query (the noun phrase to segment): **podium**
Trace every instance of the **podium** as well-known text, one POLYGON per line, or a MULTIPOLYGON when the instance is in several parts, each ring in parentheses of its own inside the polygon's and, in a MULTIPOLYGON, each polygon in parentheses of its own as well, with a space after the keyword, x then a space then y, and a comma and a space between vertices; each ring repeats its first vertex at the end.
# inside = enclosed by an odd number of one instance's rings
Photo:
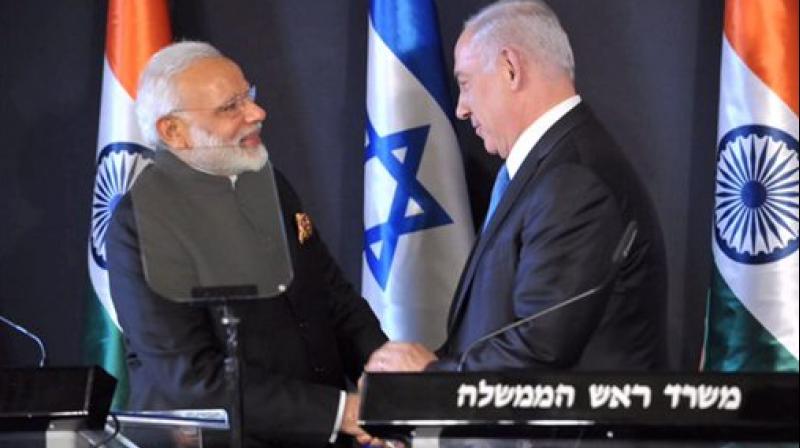
POLYGON ((652 373, 551 373, 512 371, 455 373, 441 372, 368 374, 365 379, 360 417, 362 426, 373 435, 402 441, 413 447, 506 447, 546 446, 617 447, 634 446, 657 447, 723 447, 732 442, 745 442, 748 447, 798 446, 798 374, 652 373))
POLYGON ((64 367, 0 369, 0 448, 89 448, 104 442, 103 446, 110 448, 118 447, 129 448, 145 447, 214 448, 229 446, 230 426, 228 414, 224 409, 179 410, 108 413, 116 380, 102 369, 95 367, 64 367))
MULTIPOLYGON (((187 410, 122 412, 113 413, 120 425, 119 435, 115 438, 119 442, 127 442, 124 446, 129 447, 133 444, 140 447, 189 448, 225 448, 230 446, 230 422, 227 412, 223 409, 191 409, 187 410)), ((105 430, 108 435, 110 426, 110 421, 105 430)))
POLYGON ((110 414, 104 429, 76 429, 70 430, 63 427, 55 427, 39 431, 22 431, 0 432, 0 448, 90 448, 105 440, 103 446, 109 448, 146 448, 150 447, 169 448, 226 448, 230 445, 228 416, 225 410, 219 409, 199 410, 146 411, 140 412, 121 412, 110 414))

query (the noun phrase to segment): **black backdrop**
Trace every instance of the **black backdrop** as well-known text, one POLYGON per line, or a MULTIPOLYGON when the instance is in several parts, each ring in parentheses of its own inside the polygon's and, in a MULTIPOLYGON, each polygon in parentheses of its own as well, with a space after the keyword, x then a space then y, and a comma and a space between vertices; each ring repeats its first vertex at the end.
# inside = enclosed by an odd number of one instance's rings
MULTIPOLYGON (((92 191, 107 2, 101 1, 28 2, 0 0, 0 289, 0 312, 41 335, 48 348, 51 365, 77 364, 82 360, 81 340, 90 288, 86 250, 92 191)), ((670 277, 666 320, 671 368, 696 369, 702 340, 704 305, 710 269, 710 237, 722 14, 722 0, 550 0, 570 35, 576 55, 578 89, 623 147, 647 183, 665 231, 670 277)), ((360 285, 367 0, 172 0, 170 6, 175 37, 208 40, 241 64, 249 77, 259 88, 259 99, 269 112, 263 135, 273 161, 295 184, 316 224, 349 278, 360 285)), ((459 122, 457 130, 465 160, 471 202, 477 223, 482 219, 498 160, 487 156, 468 125, 459 122)), ((437 0, 446 66, 452 67, 452 48, 464 19, 489 0, 437 0)), ((5 328, 0 328, 0 366, 33 364, 37 359, 34 344, 5 328)))

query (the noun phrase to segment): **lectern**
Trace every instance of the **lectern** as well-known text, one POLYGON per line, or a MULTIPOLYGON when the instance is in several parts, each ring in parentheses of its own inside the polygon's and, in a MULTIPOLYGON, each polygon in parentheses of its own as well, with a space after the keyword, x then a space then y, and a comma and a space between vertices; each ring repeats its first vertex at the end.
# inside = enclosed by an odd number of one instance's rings
POLYGON ((115 379, 99 367, 60 367, 0 369, 0 448, 48 447, 53 448, 62 447, 73 448, 78 432, 83 431, 101 430, 104 426, 116 383, 115 379))

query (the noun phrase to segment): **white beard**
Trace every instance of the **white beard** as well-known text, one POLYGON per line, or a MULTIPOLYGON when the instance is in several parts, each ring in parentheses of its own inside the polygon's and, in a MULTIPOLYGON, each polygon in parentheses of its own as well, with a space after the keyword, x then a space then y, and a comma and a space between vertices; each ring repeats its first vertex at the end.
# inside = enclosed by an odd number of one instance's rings
POLYGON ((189 131, 194 146, 190 150, 174 151, 179 158, 193 168, 209 174, 221 176, 233 176, 249 171, 260 171, 264 166, 268 158, 267 150, 263 144, 249 149, 238 144, 242 137, 254 131, 252 129, 248 130, 228 143, 196 126, 191 126, 189 131))

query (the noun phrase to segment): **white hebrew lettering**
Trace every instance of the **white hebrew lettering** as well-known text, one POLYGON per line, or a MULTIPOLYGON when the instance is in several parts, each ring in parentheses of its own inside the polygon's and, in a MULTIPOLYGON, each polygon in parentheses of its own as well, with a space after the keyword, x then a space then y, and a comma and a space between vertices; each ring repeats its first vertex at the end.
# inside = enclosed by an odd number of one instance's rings
POLYGON ((719 400, 719 393, 720 391, 719 386, 701 385, 697 387, 698 395, 698 405, 700 409, 708 409, 714 406, 719 400))
POLYGON ((494 391, 494 387, 488 385, 484 379, 481 379, 479 382, 478 389, 480 397, 478 403, 478 407, 481 408, 485 407, 491 403, 493 399, 494 391))
POLYGON ((633 386, 632 395, 641 397, 642 403, 642 408, 647 410, 650 406, 651 402, 651 391, 650 386, 637 384, 633 386))
POLYGON ((575 389, 572 385, 559 384, 556 388, 555 393, 556 397, 555 401, 556 407, 560 408, 563 407, 562 403, 565 398, 566 400, 566 407, 570 408, 573 406, 575 398, 575 389))
POLYGON ((592 384, 589 386, 590 398, 590 405, 593 409, 605 406, 609 399, 610 399, 611 393, 610 387, 608 385, 600 384, 592 384))
POLYGON ((715 406, 719 409, 732 410, 738 410, 741 405, 741 391, 738 386, 729 386, 701 385, 697 386, 688 384, 667 384, 664 389, 664 395, 671 396, 671 408, 674 409, 678 407, 682 397, 686 397, 689 409, 708 409, 715 406))
POLYGON ((529 408, 533 407, 534 394, 534 390, 532 386, 528 385, 517 385, 515 388, 515 393, 516 397, 512 405, 514 407, 529 408))
POLYGON ((697 406, 698 396, 697 391, 697 387, 688 384, 684 384, 681 391, 681 395, 689 399, 689 408, 694 410, 697 406))
POLYGON ((474 407, 476 403, 477 397, 477 390, 475 386, 462 383, 459 387, 457 393, 458 393, 457 404, 459 408, 464 406, 464 403, 467 398, 469 398, 469 402, 468 407, 474 407))
POLYGON ((539 408, 552 408, 554 401, 554 388, 550 385, 536 385, 536 392, 538 397, 537 404, 539 408))
POLYGON ((734 385, 735 386, 722 386, 720 393, 720 399, 718 407, 719 409, 732 410, 737 410, 741 407, 742 396, 740 388, 734 385))
POLYGON ((514 387, 501 384, 497 384, 495 387, 495 407, 499 408, 506 407, 514 398, 514 387))
POLYGON ((680 401, 681 387, 679 384, 667 384, 664 389, 663 394, 671 397, 671 409, 676 409, 678 406, 680 401))
MULTIPOLYGON (((482 408, 492 406, 499 408, 509 407, 520 408, 570 408, 574 405, 576 398, 576 391, 574 386, 560 383, 556 386, 546 384, 526 385, 511 385, 499 383, 490 384, 484 379, 480 379, 477 385, 461 383, 457 391, 457 407, 482 408)), ((603 385, 606 389, 604 398, 601 399, 605 404, 611 397, 607 386, 603 385)), ((592 388, 594 396, 596 394, 592 388)))
POLYGON ((609 408, 614 409, 618 408, 620 405, 625 408, 629 408, 631 403, 630 396, 631 386, 627 384, 621 388, 615 384, 611 388, 611 399, 609 403, 609 408))

